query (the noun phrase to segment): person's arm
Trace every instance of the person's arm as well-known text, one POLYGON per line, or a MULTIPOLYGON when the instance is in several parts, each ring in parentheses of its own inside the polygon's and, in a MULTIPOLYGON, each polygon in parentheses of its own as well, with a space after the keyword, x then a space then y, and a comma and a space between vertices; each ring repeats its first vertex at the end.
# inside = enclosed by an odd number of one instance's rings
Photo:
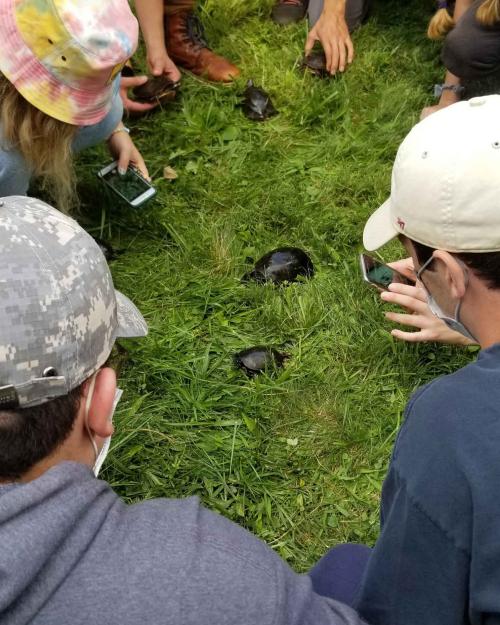
MULTIPOLYGON (((443 91, 438 104, 423 108, 420 119, 423 119, 433 113, 459 101, 461 99, 459 94, 451 89, 445 89, 443 91)), ((447 70, 444 84, 448 86, 460 86, 460 78, 459 78, 447 70)))
MULTIPOLYGON (((437 111, 457 102, 461 99, 459 94, 451 90, 443 90, 443 91, 438 104, 423 108, 420 119, 422 119, 437 111)), ((456 0, 453 15, 453 19, 456 24, 473 3, 473 0, 456 0)), ((449 71, 447 71, 444 81, 444 84, 449 85, 460 86, 461 82, 459 77, 456 76, 449 71)))
POLYGON ((306 41, 305 52, 307 56, 312 50, 316 41, 318 41, 322 44, 326 57, 327 69, 332 76, 338 71, 343 72, 348 64, 352 63, 354 55, 354 49, 345 18, 346 0, 324 0, 324 7, 321 15, 317 22, 310 31, 306 41))
POLYGON ((181 77, 180 72, 168 55, 166 48, 163 15, 163 0, 136 0, 135 3, 137 15, 146 45, 148 63, 151 71, 154 76, 158 76, 165 73, 172 81, 177 82, 181 77))
POLYGON ((134 144, 130 136, 128 130, 121 121, 110 135, 107 141, 109 150, 111 154, 118 162, 118 172, 124 175, 129 165, 135 167, 141 173, 144 178, 150 180, 149 174, 143 158, 139 151, 134 144))

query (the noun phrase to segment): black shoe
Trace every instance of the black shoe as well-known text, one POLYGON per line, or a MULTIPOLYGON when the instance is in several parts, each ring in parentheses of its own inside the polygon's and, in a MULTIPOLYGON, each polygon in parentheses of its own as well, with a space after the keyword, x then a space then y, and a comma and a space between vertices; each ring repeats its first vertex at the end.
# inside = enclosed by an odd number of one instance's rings
POLYGON ((287 25, 302 20, 306 15, 309 0, 278 0, 272 10, 272 18, 275 23, 282 25, 287 25))

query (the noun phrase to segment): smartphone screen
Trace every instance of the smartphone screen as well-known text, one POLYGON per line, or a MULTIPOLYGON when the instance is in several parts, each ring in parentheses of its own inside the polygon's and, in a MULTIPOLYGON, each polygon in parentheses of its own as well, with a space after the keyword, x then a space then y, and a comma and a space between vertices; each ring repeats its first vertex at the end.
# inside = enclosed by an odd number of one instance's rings
POLYGON ((117 167, 101 175, 102 179, 121 196, 130 203, 137 198, 152 188, 141 176, 129 168, 123 176, 118 174, 117 167))
POLYGON ((391 283, 401 283, 413 286, 415 285, 415 281, 410 279, 374 258, 363 253, 360 258, 362 270, 365 281, 385 291, 391 283))

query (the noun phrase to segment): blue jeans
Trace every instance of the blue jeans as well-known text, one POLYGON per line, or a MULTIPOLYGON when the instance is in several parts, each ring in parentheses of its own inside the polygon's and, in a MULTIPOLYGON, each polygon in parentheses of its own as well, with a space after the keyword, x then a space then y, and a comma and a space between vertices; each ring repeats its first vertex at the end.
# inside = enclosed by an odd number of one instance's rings
MULTIPOLYGON (((2 146, 0 150, 0 197, 12 195, 26 195, 29 187, 33 172, 21 153, 15 148, 9 149, 2 146)), ((73 148, 74 153, 98 144, 108 138, 111 133, 116 127, 122 118, 123 114, 123 105, 118 93, 116 94, 110 112, 102 121, 95 125, 80 127, 75 137, 73 148)))
POLYGON ((314 567, 308 574, 311 578, 314 591, 318 594, 329 597, 354 607, 354 602, 363 577, 364 572, 372 550, 365 545, 355 544, 342 544, 331 549, 314 567))

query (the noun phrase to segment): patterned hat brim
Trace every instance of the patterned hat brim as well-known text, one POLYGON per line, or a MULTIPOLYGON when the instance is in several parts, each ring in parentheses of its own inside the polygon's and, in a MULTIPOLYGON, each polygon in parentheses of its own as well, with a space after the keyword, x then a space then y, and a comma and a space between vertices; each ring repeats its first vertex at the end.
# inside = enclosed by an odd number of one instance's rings
POLYGON ((132 301, 120 292, 115 290, 117 305, 117 310, 118 326, 116 330, 115 338, 124 338, 145 337, 148 333, 148 327, 144 318, 132 301))

